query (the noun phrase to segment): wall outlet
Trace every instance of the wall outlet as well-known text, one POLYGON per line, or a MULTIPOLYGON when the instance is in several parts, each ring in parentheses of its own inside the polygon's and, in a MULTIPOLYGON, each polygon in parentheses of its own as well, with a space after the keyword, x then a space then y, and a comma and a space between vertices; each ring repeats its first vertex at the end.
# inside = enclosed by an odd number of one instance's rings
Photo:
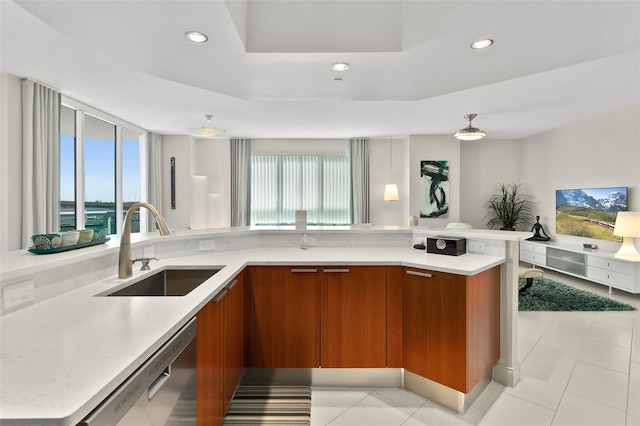
POLYGON ((28 280, 8 286, 3 290, 3 310, 10 309, 22 305, 33 302, 34 298, 34 280, 28 280))
POLYGON ((203 240, 199 241, 199 250, 201 251, 205 251, 214 250, 215 248, 215 240, 203 240))
POLYGON ((484 242, 476 241, 469 241, 469 246, 468 248, 470 252, 479 253, 484 253, 485 251, 485 244, 484 242))

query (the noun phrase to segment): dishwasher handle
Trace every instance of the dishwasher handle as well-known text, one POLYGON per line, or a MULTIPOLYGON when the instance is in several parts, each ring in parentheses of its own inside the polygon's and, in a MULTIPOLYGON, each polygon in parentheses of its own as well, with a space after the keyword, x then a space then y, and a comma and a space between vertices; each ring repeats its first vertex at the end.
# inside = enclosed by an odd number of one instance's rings
POLYGON ((150 402, 162 388, 170 378, 171 374, 171 365, 169 365, 148 388, 148 398, 150 402))

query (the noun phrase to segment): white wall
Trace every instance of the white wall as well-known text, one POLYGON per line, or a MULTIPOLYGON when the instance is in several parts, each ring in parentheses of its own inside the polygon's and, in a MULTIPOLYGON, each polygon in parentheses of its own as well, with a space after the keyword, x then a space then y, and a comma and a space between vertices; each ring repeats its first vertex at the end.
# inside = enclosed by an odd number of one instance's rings
POLYGON ((10 74, 2 73, 0 77, 0 253, 21 249, 22 181, 22 140, 21 79, 10 74))
POLYGON ((410 176, 410 214, 419 217, 419 226, 436 227, 443 227, 450 222, 460 222, 461 212, 461 180, 460 141, 448 135, 410 135, 409 140, 409 159, 407 163, 410 176), (420 218, 420 197, 425 196, 421 193, 420 164, 424 160, 449 160, 450 193, 449 200, 449 211, 447 217, 435 218, 420 218))
POLYGON ((210 219, 208 223, 208 227, 231 227, 230 168, 230 146, 229 139, 201 139, 196 141, 196 160, 195 175, 206 176, 208 185, 207 194, 219 194, 209 198, 219 198, 219 200, 213 202, 208 207, 208 215, 210 219))
POLYGON ((555 234, 555 190, 562 189, 619 186, 628 186, 629 211, 640 211, 640 105, 607 114, 565 127, 523 139, 520 160, 523 172, 523 180, 533 189, 543 225, 554 240, 573 244, 592 243, 609 250, 617 250, 619 243, 555 234))
MULTIPOLYGON (((476 228, 486 228, 484 218, 486 211, 485 204, 487 200, 497 189, 501 183, 523 183, 521 173, 520 154, 522 143, 518 140, 498 140, 485 139, 476 141, 460 141, 461 179, 461 212, 460 221, 471 224, 476 228)), ((529 188, 526 183, 524 188, 529 188)))
POLYGON ((394 137, 392 138, 370 139, 370 223, 375 226, 394 225, 407 225, 408 221, 410 200, 409 185, 409 176, 408 169, 404 166, 406 158, 405 154, 408 144, 407 138, 394 137), (389 183, 394 183, 398 185, 399 201, 384 201, 384 186, 389 183), (390 175, 390 159, 392 162, 390 175))
POLYGON ((191 178, 194 169, 193 165, 195 156, 195 141, 193 137, 189 136, 163 136, 162 159, 162 200, 162 208, 161 213, 167 222, 168 226, 172 229, 176 229, 187 226, 191 226, 192 184, 191 178), (175 156, 176 162, 176 206, 175 210, 171 210, 170 158, 175 156))

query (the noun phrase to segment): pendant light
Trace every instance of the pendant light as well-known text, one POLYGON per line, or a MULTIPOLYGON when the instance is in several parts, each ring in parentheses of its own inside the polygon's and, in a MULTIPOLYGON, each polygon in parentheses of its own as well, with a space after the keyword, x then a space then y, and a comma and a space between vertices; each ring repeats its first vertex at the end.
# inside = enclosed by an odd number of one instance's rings
MULTIPOLYGON (((398 189, 396 184, 391 183, 385 185, 384 197, 384 201, 398 201, 399 199, 398 189)), ((390 159, 389 166, 389 176, 390 182, 392 179, 392 139, 390 136, 389 148, 390 152, 389 159, 390 159)))
POLYGON ((209 114, 204 115, 207 124, 199 128, 192 128, 191 133, 196 136, 207 137, 211 137, 219 135, 225 133, 225 130, 221 128, 211 126, 213 115, 209 114))
POLYGON ((454 137, 460 140, 478 140, 483 138, 486 136, 485 132, 479 129, 472 126, 471 122, 478 114, 468 114, 464 115, 465 119, 469 120, 469 124, 468 127, 462 129, 455 134, 454 137))

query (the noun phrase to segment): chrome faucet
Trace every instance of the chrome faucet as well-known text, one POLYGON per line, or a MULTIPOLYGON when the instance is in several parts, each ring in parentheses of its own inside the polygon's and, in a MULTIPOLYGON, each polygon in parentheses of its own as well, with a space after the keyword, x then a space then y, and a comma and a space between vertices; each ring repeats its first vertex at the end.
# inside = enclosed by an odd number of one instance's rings
POLYGON ((118 278, 127 278, 132 276, 132 270, 133 260, 131 256, 131 246, 130 242, 131 234, 131 223, 134 211, 143 206, 151 212, 161 235, 163 236, 171 234, 165 220, 156 208, 152 205, 146 202, 139 202, 133 204, 128 211, 125 217, 122 234, 120 238, 119 263, 118 268, 118 278))

